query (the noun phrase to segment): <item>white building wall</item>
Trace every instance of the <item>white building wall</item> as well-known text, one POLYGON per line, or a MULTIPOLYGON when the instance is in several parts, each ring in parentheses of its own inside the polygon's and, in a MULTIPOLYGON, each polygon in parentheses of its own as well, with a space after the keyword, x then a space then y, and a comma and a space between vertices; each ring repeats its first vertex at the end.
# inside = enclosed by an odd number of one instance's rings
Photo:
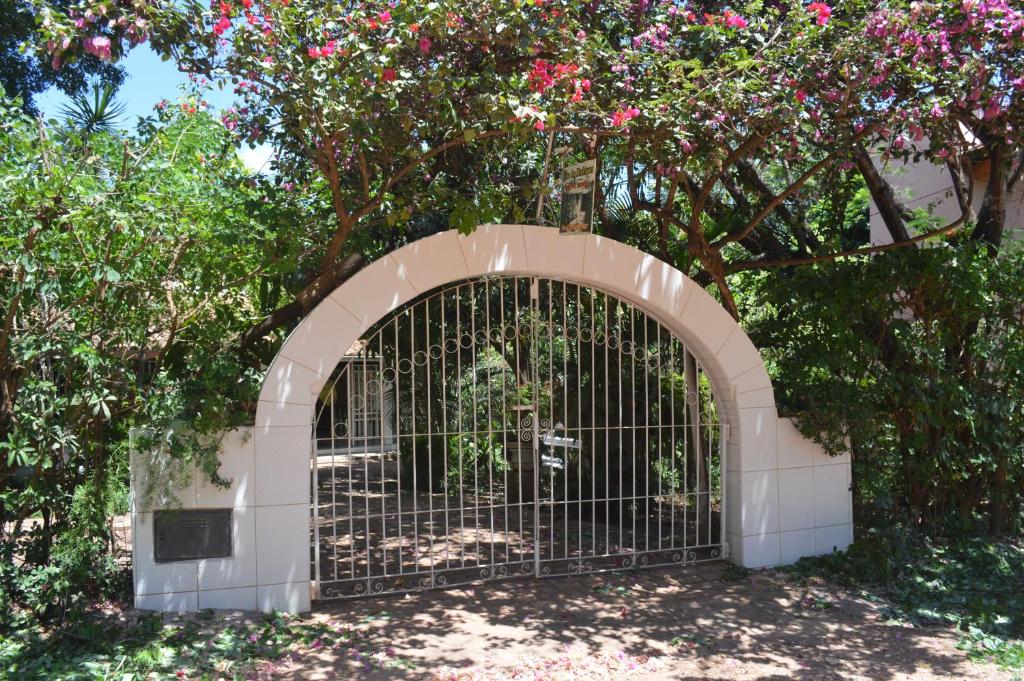
MULTIPOLYGON (((961 217, 961 210, 953 189, 952 180, 946 167, 923 161, 916 163, 891 160, 879 169, 882 175, 890 182, 897 196, 909 209, 926 208, 949 223, 961 217)), ((1024 181, 1020 181, 1013 189, 1008 199, 1007 228, 1004 240, 1024 241, 1024 181)), ((876 204, 872 200, 869 213, 871 245, 885 245, 893 241, 880 215, 876 204)), ((986 171, 975 179, 972 201, 972 206, 975 214, 980 210, 984 197, 988 175, 986 171)))

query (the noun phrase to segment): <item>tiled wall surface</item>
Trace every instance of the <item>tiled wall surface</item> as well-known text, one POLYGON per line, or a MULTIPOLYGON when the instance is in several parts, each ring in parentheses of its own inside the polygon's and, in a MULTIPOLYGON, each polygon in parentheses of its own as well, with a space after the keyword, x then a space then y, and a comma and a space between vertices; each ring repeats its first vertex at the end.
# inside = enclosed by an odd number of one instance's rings
MULTIPOLYGON (((228 609, 306 611, 310 605, 308 553, 308 535, 309 509, 307 498, 293 500, 280 498, 271 493, 260 495, 257 474, 273 482, 273 475, 292 473, 277 470, 269 462, 273 457, 257 465, 257 448, 252 427, 227 433, 221 448, 221 476, 232 481, 229 488, 221 489, 208 483, 200 471, 190 470, 192 480, 171 497, 144 502, 136 493, 132 507, 135 605, 142 609, 184 611, 209 608, 228 609), (233 508, 233 545, 231 558, 159 563, 154 562, 153 511, 166 508, 233 508)), ((146 461, 137 453, 133 458, 133 489, 140 489, 146 461)), ((308 488, 308 465, 297 471, 308 488)), ((309 426, 305 426, 305 438, 309 439, 309 426)), ((265 485, 271 492, 276 485, 265 485)))

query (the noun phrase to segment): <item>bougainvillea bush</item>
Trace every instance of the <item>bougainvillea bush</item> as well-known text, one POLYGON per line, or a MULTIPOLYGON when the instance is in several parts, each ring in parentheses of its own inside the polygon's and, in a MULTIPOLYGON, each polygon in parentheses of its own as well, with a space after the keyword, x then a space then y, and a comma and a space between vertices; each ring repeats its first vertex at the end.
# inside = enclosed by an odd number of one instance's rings
POLYGON ((305 178, 315 175, 329 193, 336 219, 325 230, 319 278, 300 295, 303 311, 321 295, 352 231, 380 219, 394 225, 438 202, 471 204, 476 210, 458 212, 461 227, 508 215, 514 208, 498 198, 509 193, 492 161, 543 131, 559 133, 576 149, 609 162, 603 173, 621 179, 635 209, 648 212, 660 223, 662 242, 683 241, 687 255, 713 282, 727 308, 736 313, 728 273, 793 260, 832 255, 843 246, 841 235, 815 233, 796 209, 817 182, 841 182, 844 174, 863 175, 897 242, 910 241, 906 213, 878 175, 874 159, 917 157, 947 165, 969 204, 970 149, 981 141, 995 162, 990 202, 965 209, 965 219, 928 231, 934 237, 977 216, 976 235, 998 248, 1003 228, 1000 209, 1020 142, 1024 18, 1007 2, 813 2, 688 3, 675 1, 336 3, 297 0, 115 3, 86 0, 58 13, 41 0, 42 33, 56 59, 82 52, 114 59, 143 37, 185 69, 233 87, 240 101, 225 121, 242 139, 271 141, 281 152, 281 171, 305 178))

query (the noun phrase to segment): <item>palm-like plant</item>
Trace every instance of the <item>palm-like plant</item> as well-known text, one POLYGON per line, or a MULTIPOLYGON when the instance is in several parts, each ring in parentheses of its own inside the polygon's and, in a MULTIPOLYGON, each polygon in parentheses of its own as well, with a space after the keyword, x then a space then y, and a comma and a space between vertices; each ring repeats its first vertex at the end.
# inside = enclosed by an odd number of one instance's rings
POLYGON ((98 132, 109 132, 115 129, 116 124, 124 112, 125 104, 114 101, 115 89, 111 84, 99 85, 95 83, 92 87, 92 98, 82 94, 72 96, 70 102, 62 107, 62 112, 67 118, 71 122, 85 134, 92 134, 98 132))

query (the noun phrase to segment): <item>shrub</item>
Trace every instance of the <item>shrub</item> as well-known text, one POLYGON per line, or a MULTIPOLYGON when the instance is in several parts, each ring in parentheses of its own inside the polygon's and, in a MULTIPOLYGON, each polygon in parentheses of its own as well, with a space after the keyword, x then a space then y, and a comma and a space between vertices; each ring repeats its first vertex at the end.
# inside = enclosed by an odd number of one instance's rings
POLYGON ((903 249, 866 259, 816 265, 759 281, 752 299, 764 309, 754 327, 755 340, 764 350, 776 379, 780 408, 797 416, 800 429, 834 453, 848 448, 853 454, 855 500, 861 520, 901 514, 918 526, 946 532, 954 522, 982 516, 996 533, 1019 527, 1024 503, 1024 276, 1024 258, 1020 251, 995 259, 966 245, 962 248, 903 249))

